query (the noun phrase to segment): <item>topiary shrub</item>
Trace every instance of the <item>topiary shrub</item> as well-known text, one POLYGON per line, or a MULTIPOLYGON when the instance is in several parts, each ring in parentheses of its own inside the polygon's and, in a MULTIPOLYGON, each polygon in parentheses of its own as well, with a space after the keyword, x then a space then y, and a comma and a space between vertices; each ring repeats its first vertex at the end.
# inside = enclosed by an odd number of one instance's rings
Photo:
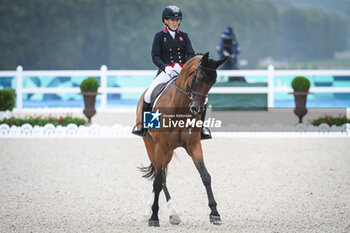
POLYGON ((310 81, 306 78, 302 76, 296 76, 292 81, 292 87, 295 93, 296 92, 308 92, 308 91, 310 87, 310 81))
POLYGON ((7 110, 12 111, 15 105, 15 99, 16 93, 15 95, 15 90, 11 89, 4 89, 0 90, 0 111, 5 111, 7 110))
POLYGON ((98 82, 95 78, 91 77, 87 77, 89 78, 84 79, 81 84, 80 86, 81 92, 97 92, 97 90, 99 86, 98 82))

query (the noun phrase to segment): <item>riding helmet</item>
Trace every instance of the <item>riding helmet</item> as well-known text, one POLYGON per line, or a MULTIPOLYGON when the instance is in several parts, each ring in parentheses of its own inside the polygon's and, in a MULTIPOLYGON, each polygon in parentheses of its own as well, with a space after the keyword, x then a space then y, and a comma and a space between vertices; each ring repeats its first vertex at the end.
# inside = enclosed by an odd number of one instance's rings
POLYGON ((162 13, 162 22, 164 22, 164 18, 168 19, 171 18, 182 19, 182 14, 181 9, 176 6, 172 5, 165 7, 162 13))

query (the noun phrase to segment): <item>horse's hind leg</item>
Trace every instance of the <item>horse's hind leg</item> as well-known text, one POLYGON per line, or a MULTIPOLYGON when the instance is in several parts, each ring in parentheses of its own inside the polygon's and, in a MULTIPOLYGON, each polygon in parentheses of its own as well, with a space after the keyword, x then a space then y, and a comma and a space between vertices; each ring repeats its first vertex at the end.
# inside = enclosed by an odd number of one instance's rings
POLYGON ((157 151, 154 143, 150 135, 147 135, 143 138, 144 140, 148 155, 152 165, 151 164, 152 170, 152 174, 154 174, 153 189, 148 205, 149 205, 146 214, 147 216, 152 212, 150 219, 148 221, 148 225, 150 226, 159 227, 159 222, 158 213, 159 207, 158 203, 159 199, 159 194, 161 191, 163 187, 163 175, 161 162, 159 160, 159 156, 157 156, 157 151))
POLYGON ((163 182, 162 173, 162 167, 157 167, 155 173, 155 179, 153 183, 153 188, 154 198, 152 206, 152 214, 150 220, 149 218, 148 226, 159 227, 159 220, 158 216, 159 204, 159 195, 163 187, 162 186, 163 182))

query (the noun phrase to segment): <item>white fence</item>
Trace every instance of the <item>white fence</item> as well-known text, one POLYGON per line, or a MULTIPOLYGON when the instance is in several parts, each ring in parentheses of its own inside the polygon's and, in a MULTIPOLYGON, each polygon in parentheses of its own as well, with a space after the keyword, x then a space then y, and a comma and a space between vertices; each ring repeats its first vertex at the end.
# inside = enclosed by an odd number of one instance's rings
MULTIPOLYGON (((16 87, 17 101, 17 109, 20 110, 23 108, 23 94, 28 93, 49 93, 53 94, 66 93, 80 93, 80 88, 23 88, 23 77, 30 76, 99 76, 101 82, 98 92, 101 93, 101 109, 105 111, 107 104, 107 94, 124 93, 142 93, 145 88, 129 88, 107 87, 107 76, 154 76, 156 72, 155 70, 110 70, 104 65, 98 70, 71 70, 61 71, 57 70, 47 71, 24 71, 22 66, 18 66, 16 71, 0 71, 0 77, 16 77, 17 82, 16 87)), ((267 70, 218 70, 218 76, 267 76, 267 87, 215 87, 211 89, 210 93, 226 94, 247 93, 266 93, 268 97, 268 107, 274 107, 274 93, 285 93, 292 92, 291 88, 274 86, 274 76, 350 76, 350 70, 275 70, 271 64, 267 70)), ((312 87, 309 92, 318 93, 350 93, 350 87, 312 87)))
MULTIPOLYGON (((132 126, 118 124, 111 126, 100 126, 95 124, 88 126, 78 126, 74 124, 70 124, 66 126, 55 126, 51 124, 47 124, 44 126, 32 126, 29 124, 25 124, 21 126, 9 126, 6 124, 0 124, 0 139, 3 138, 139 138, 131 133, 132 126)), ((277 138, 290 137, 327 137, 325 138, 334 137, 338 138, 343 137, 350 138, 350 124, 345 124, 341 126, 337 126, 333 125, 332 127, 324 123, 318 126, 307 126, 303 124, 299 124, 295 126, 283 126, 283 131, 279 130, 281 126, 258 126, 254 125, 241 127, 237 127, 234 131, 230 130, 227 132, 212 132, 213 136, 217 138, 250 137, 260 137, 264 138, 269 137, 277 138)))

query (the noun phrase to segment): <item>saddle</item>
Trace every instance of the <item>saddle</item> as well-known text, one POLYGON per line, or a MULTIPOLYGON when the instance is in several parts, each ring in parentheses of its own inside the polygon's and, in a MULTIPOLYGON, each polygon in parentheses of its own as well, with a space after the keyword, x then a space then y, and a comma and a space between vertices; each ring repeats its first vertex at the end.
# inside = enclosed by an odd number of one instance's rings
POLYGON ((158 99, 165 90, 171 83, 176 81, 178 76, 175 76, 168 81, 169 82, 163 83, 162 83, 156 86, 153 91, 151 95, 151 107, 153 108, 156 103, 158 99))

